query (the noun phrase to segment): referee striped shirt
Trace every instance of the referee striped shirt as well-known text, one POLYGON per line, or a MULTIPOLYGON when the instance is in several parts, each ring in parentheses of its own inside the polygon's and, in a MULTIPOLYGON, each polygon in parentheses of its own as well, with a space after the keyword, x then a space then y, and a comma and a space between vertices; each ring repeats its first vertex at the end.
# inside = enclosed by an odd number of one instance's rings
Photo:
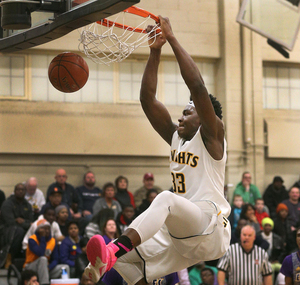
POLYGON ((271 264, 268 260, 268 256, 265 250, 255 245, 249 253, 245 252, 241 245, 238 243, 236 243, 231 245, 223 257, 219 261, 217 267, 218 269, 223 271, 228 272, 229 276, 228 281, 228 285, 259 285, 263 284, 263 276, 270 275, 272 272, 271 264))

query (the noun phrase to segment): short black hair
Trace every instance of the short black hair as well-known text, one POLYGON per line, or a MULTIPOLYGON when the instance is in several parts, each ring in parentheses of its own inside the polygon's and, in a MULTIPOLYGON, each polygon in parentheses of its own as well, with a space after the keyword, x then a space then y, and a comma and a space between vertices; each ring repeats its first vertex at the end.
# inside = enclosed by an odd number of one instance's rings
POLYGON ((67 223, 67 228, 69 231, 69 227, 74 224, 79 228, 78 224, 79 223, 74 220, 72 220, 67 223))
POLYGON ((37 272, 27 269, 29 270, 26 270, 22 271, 21 276, 22 281, 22 285, 23 285, 25 281, 29 281, 32 277, 36 276, 38 279, 38 275, 37 272))
MULTIPOLYGON (((209 94, 209 97, 213 106, 216 116, 220 118, 222 120, 223 117, 222 112, 222 108, 221 103, 217 100, 216 96, 215 98, 212 94, 209 94)), ((190 95, 190 101, 192 101, 192 97, 190 95)))
POLYGON ((255 213, 255 209, 254 205, 253 205, 249 203, 245 203, 242 207, 242 209, 240 215, 240 219, 244 219, 248 221, 249 221, 248 216, 247 218, 246 213, 250 207, 251 208, 254 210, 255 213))
POLYGON ((52 210, 55 214, 55 209, 51 208, 53 207, 47 206, 44 211, 44 215, 45 214, 49 211, 51 211, 52 210))
POLYGON ((107 189, 108 188, 112 187, 115 191, 115 186, 112 182, 109 182, 105 183, 102 190, 103 192, 103 196, 105 196, 105 193, 107 189))

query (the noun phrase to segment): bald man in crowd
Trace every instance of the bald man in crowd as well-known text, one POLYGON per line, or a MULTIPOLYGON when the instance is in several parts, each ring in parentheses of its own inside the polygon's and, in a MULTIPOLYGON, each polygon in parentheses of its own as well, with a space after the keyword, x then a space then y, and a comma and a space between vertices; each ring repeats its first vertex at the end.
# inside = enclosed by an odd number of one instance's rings
POLYGON ((62 168, 57 170, 54 178, 55 178, 56 182, 52 183, 48 188, 47 193, 47 201, 49 201, 49 193, 56 189, 60 189, 62 192, 62 202, 67 204, 69 207, 71 212, 72 218, 77 219, 81 218, 82 214, 82 204, 74 187, 70 184, 66 182, 68 177, 66 171, 62 168))
POLYGON ((26 182, 25 187, 26 185, 26 190, 25 199, 31 204, 34 215, 34 217, 35 221, 38 217, 38 215, 43 205, 46 203, 45 198, 43 192, 39 189, 38 188, 38 183, 36 178, 34 177, 30 177, 26 182))

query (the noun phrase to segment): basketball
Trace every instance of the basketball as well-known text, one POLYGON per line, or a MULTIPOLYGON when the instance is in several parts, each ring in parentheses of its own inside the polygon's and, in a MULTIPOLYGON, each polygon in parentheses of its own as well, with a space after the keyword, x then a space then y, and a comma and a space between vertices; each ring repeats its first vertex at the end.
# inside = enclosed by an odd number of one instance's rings
POLYGON ((62 92, 69 93, 75 92, 81 89, 86 83, 88 79, 89 75, 89 69, 87 64, 85 60, 79 55, 74 53, 69 52, 65 52, 56 56, 51 62, 48 69, 48 76, 51 83, 55 88, 62 92))

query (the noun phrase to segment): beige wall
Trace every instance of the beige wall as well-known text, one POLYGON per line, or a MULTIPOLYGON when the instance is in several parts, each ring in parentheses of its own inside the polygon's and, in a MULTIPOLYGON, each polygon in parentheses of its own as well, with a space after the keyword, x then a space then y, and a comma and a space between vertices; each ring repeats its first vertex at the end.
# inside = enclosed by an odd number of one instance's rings
MULTIPOLYGON (((23 181, 30 176, 35 176, 39 179, 41 189, 45 191, 47 186, 52 182, 55 170, 59 167, 66 168, 69 175, 69 182, 75 185, 81 184, 82 174, 87 170, 95 171, 99 187, 121 174, 128 176, 130 183, 130 190, 134 191, 141 183, 143 172, 152 171, 155 175, 157 184, 164 188, 170 188, 171 182, 168 171, 168 145, 152 130, 139 105, 104 105, 65 103, 21 102, 0 101, 0 144, 1 158, 0 187, 9 193, 17 182, 23 181)), ((248 170, 253 174, 253 182, 257 184, 262 192, 271 181, 274 175, 282 175, 288 187, 299 177, 299 149, 289 149, 290 155, 281 157, 268 157, 268 147, 264 131, 264 120, 272 122, 274 126, 279 125, 282 131, 288 123, 289 112, 276 112, 264 110, 262 104, 262 69, 264 61, 274 61, 300 63, 300 44, 298 40, 289 62, 267 44, 265 39, 241 26, 235 21, 239 8, 240 0, 191 0, 187 1, 177 0, 152 1, 142 0, 139 6, 156 14, 168 16, 172 23, 174 32, 179 40, 191 55, 200 58, 217 59, 216 83, 217 96, 223 106, 228 146, 228 160, 226 172, 226 183, 238 184, 243 171, 248 170)), ((49 52, 54 53, 67 50, 77 50, 79 32, 75 31, 64 37, 27 52, 49 52)), ((180 115, 181 107, 169 109, 175 121, 180 115)), ((300 111, 294 111, 293 117, 296 128, 300 123, 300 111)), ((170 48, 167 44, 162 51, 164 56, 173 56, 170 48)), ((147 55, 149 50, 140 48, 135 54, 147 55)), ((293 140, 294 133, 286 132, 286 140, 293 140)))

